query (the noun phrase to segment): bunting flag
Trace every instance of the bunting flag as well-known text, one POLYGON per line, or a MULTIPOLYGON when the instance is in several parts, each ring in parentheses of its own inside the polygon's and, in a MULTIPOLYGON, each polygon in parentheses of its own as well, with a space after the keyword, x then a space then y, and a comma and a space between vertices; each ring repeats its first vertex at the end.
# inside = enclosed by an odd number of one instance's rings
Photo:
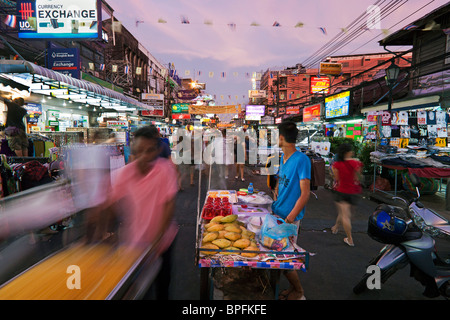
POLYGON ((185 70, 185 76, 189 76, 190 74, 190 70, 185 70))
POLYGON ((4 22, 5 24, 12 28, 15 28, 17 23, 17 19, 15 15, 7 15, 4 22))
POLYGON ((204 23, 206 25, 213 25, 213 22, 210 20, 205 20, 204 23))
POLYGON ((233 76, 237 77, 238 76, 238 72, 233 72, 233 76))
POLYGON ((214 72, 209 72, 209 77, 212 78, 213 78, 214 74, 214 72))
POLYGON ((247 79, 248 77, 249 79, 250 75, 247 71, 246 76, 247 79))
POLYGON ((105 64, 100 64, 100 70, 103 71, 105 70, 105 64))
POLYGON ((232 31, 235 31, 236 29, 236 24, 234 23, 229 23, 228 25, 232 31))
POLYGON ((322 27, 319 27, 319 29, 324 35, 328 35, 327 34, 326 28, 322 27))
POLYGON ((129 73, 129 66, 125 66, 124 69, 124 73, 127 74, 129 73))
POLYGON ((167 23, 167 21, 161 18, 159 18, 158 21, 158 23, 167 23))
POLYGON ((273 79, 273 75, 274 74, 270 73, 270 78, 273 79))
POLYGON ((304 24, 303 22, 299 22, 293 27, 297 28, 301 28, 305 25, 304 24))
POLYGON ((253 22, 249 25, 252 26, 260 26, 260 24, 256 22, 253 22))
POLYGON ((200 71, 198 71, 197 74, 199 76, 201 76, 202 72, 200 71))
POLYGON ((282 25, 278 22, 276 20, 273 24, 274 27, 279 27, 282 25))
POLYGON ((226 72, 221 72, 221 77, 224 78, 226 77, 226 72))
POLYGON ((344 34, 348 33, 348 29, 346 28, 341 28, 341 32, 346 33, 344 34))
POLYGON ((389 29, 382 29, 382 31, 383 35, 387 36, 389 33, 389 29))
POLYGON ((181 16, 181 23, 184 24, 190 24, 190 23, 189 19, 185 16, 181 16))

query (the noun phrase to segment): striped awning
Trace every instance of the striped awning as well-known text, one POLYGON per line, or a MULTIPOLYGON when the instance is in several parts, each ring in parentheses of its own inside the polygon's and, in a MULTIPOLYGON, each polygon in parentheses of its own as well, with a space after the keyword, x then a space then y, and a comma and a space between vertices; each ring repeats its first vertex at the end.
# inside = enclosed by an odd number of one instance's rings
POLYGON ((42 67, 30 62, 21 60, 0 60, 0 74, 13 74, 30 83, 30 88, 31 92, 50 95, 54 95, 58 98, 65 99, 72 99, 72 97, 77 97, 77 102, 106 107, 115 109, 120 108, 133 108, 141 110, 152 110, 152 107, 121 93, 91 82, 74 78, 60 73, 53 70, 42 67), (85 97, 84 101, 80 97, 81 94, 85 97))

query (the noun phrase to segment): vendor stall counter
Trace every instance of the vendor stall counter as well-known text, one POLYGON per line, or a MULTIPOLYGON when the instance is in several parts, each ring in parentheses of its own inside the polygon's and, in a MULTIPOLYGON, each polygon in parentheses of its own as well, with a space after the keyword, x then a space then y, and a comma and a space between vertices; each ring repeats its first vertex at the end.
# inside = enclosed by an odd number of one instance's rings
POLYGON ((213 299, 213 291, 214 273, 219 268, 240 268, 263 269, 268 270, 275 298, 278 298, 279 281, 282 270, 300 270, 306 273, 309 263, 309 253, 291 241, 288 237, 275 239, 266 236, 262 231, 266 222, 267 216, 273 216, 270 209, 272 200, 262 192, 250 195, 232 190, 209 190, 207 194, 198 219, 196 262, 201 269, 201 299, 213 299))

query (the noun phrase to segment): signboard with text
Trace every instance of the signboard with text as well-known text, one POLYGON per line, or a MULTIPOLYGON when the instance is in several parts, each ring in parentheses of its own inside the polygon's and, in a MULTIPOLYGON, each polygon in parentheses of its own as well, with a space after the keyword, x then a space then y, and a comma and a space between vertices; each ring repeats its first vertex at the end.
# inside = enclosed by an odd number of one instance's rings
POLYGON ((154 109, 152 110, 148 110, 150 111, 152 116, 156 116, 163 117, 164 115, 164 96, 165 95, 161 94, 142 93, 141 98, 143 103, 152 107, 154 109))
POLYGON ((304 108, 303 111, 303 122, 309 122, 316 121, 320 121, 321 115, 321 104, 316 104, 318 105, 309 106, 304 108))
POLYGON ((313 94, 329 94, 330 80, 328 77, 322 77, 312 76, 310 79, 310 93, 313 94))
POLYGON ((338 76, 339 75, 342 73, 342 64, 340 63, 328 63, 322 62, 321 64, 320 62, 319 73, 319 74, 328 75, 338 76))
POLYGON ((325 98, 325 118, 327 119, 340 117, 349 115, 350 107, 350 91, 346 91, 335 95, 331 96, 325 98))
POLYGON ((18 0, 16 3, 16 11, 18 26, 18 32, 19 38, 36 39, 61 39, 65 38, 74 39, 98 39, 101 34, 101 27, 99 21, 101 21, 101 1, 95 0, 18 0))
POLYGON ((286 114, 290 115, 299 114, 300 112, 300 107, 298 106, 287 106, 286 109, 286 114))
POLYGON ((80 80, 80 57, 78 48, 48 48, 47 61, 47 68, 69 76, 80 80))

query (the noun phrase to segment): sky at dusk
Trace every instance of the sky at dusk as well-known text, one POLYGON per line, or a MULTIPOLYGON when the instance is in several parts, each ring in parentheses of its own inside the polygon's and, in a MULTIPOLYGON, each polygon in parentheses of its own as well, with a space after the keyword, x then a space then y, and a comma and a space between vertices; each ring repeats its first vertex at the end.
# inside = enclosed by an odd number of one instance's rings
MULTIPOLYGON (((246 75, 255 72, 263 72, 269 68, 276 69, 293 66, 304 61, 325 45, 359 17, 363 21, 368 19, 367 9, 376 2, 381 10, 389 1, 362 0, 224 0, 106 0, 114 10, 114 15, 161 64, 173 63, 180 78, 192 78, 206 83, 206 93, 217 96, 216 105, 225 104, 246 103, 252 80, 246 75), (182 24, 183 17, 188 20, 190 24, 182 24), (225 77, 220 76, 222 72, 226 72, 225 77), (259 26, 250 26, 253 22, 259 26), (280 26, 273 26, 276 21, 280 26), (295 27, 299 22, 302 27, 295 27), (186 76, 186 69, 190 74, 186 76), (210 77, 210 72, 215 73, 210 77)), ((388 34, 395 32, 440 6, 444 5, 449 1, 437 0, 396 0, 398 10, 387 10, 378 25, 368 23, 370 28, 332 55, 384 52, 377 42, 388 34)), ((406 50, 406 47, 390 48, 406 50)))

